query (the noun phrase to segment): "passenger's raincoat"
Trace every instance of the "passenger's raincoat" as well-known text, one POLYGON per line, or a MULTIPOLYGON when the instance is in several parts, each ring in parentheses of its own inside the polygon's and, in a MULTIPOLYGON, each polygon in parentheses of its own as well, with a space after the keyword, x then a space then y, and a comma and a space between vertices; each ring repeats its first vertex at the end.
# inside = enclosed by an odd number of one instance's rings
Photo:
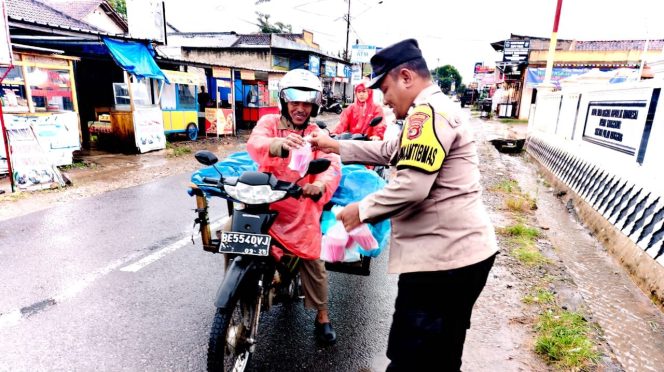
MULTIPOLYGON (((323 207, 331 198, 339 184, 341 176, 340 169, 341 165, 339 156, 335 154, 326 154, 321 151, 313 151, 313 159, 326 158, 331 161, 330 167, 324 172, 317 175, 306 175, 298 184, 302 186, 309 183, 321 183, 325 185, 325 190, 322 197, 317 202, 308 197, 294 198, 288 198, 271 205, 271 209, 280 212, 270 231, 272 236, 282 245, 294 254, 305 259, 316 259, 320 258, 321 238, 320 220, 323 207)), ((290 133, 295 133, 304 137, 319 129, 315 124, 307 124, 303 130, 294 129, 293 124, 279 115, 272 114, 263 116, 252 131, 247 144, 247 150, 252 159, 258 163, 260 171, 271 173, 280 180, 293 182, 299 179, 300 175, 295 171, 289 169, 290 153, 285 157, 273 156, 270 151, 270 146, 276 147, 273 142, 281 143, 277 138, 285 138, 290 133)))
POLYGON ((383 116, 383 111, 381 107, 373 102, 373 90, 365 87, 364 83, 360 83, 355 88, 355 93, 361 88, 366 89, 368 93, 368 99, 364 102, 359 102, 356 97, 355 102, 346 108, 340 115, 340 121, 333 131, 334 134, 340 134, 345 132, 349 132, 355 134, 364 134, 370 137, 377 136, 382 139, 386 128, 384 120, 375 127, 370 127, 369 124, 374 117, 383 116))

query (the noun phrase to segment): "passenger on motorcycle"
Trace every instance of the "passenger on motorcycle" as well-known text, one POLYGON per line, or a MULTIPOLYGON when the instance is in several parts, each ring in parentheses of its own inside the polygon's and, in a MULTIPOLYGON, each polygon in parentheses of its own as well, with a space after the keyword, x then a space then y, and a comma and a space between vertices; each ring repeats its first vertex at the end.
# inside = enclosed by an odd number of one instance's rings
POLYGON ((374 117, 383 116, 382 108, 373 102, 373 90, 366 88, 364 81, 355 87, 355 94, 356 98, 355 102, 346 108, 341 114, 339 123, 332 132, 332 134, 340 134, 346 132, 353 134, 364 134, 371 140, 382 140, 386 128, 384 120, 375 127, 371 127, 369 124, 374 117))
MULTIPOLYGON (((273 204, 271 208, 279 213, 270 231, 275 240, 289 252, 301 258, 300 270, 305 308, 313 308, 317 310, 314 328, 317 339, 324 343, 335 343, 336 334, 330 322, 328 311, 328 278, 323 261, 320 260, 321 238, 321 228, 320 223, 323 207, 331 198, 340 182, 340 159, 338 155, 330 155, 314 149, 313 158, 327 158, 332 162, 328 170, 320 174, 306 176, 297 183, 303 187, 304 198, 288 198, 273 204), (311 196, 323 195, 318 201, 314 201, 311 196)), ((310 122, 310 118, 318 113, 321 102, 322 85, 319 79, 311 72, 301 69, 289 71, 279 82, 279 100, 281 113, 262 116, 251 134, 247 144, 248 153, 259 166, 259 171, 269 172, 281 180, 293 182, 300 179, 300 174, 288 168, 291 150, 297 149, 305 143, 304 137, 318 130, 318 126, 310 122)), ((280 248, 272 247, 278 253, 280 248)))

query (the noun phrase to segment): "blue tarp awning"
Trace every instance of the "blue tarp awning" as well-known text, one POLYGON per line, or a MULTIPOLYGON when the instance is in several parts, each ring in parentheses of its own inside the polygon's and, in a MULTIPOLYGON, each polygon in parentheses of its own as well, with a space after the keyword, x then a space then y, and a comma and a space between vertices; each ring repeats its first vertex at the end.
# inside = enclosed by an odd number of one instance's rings
POLYGON ((146 45, 136 42, 129 42, 116 40, 108 38, 103 38, 103 41, 109 50, 113 58, 118 65, 130 74, 135 76, 139 79, 146 78, 151 78, 163 80, 167 83, 169 83, 168 79, 156 63, 150 51, 146 45))

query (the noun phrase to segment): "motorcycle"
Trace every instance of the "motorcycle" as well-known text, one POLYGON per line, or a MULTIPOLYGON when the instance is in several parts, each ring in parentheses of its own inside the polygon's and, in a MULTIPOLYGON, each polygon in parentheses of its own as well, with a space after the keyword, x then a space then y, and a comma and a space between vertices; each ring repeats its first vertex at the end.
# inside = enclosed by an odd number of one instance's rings
MULTIPOLYGON (((286 254, 277 262, 270 253, 270 247, 279 243, 269 235, 269 230, 279 213, 270 209, 271 204, 290 197, 297 198, 302 197, 302 189, 298 184, 280 180, 268 172, 245 171, 238 177, 225 178, 215 166, 220 178, 203 177, 202 182, 192 185, 190 193, 196 197, 198 216, 195 221, 200 227, 203 249, 210 252, 226 254, 228 259, 224 278, 218 290, 215 302, 216 310, 208 344, 208 371, 245 371, 257 343, 258 326, 262 311, 268 311, 273 304, 280 301, 291 301, 300 297, 300 280, 297 265, 300 261, 298 257, 286 254), (227 200, 229 213, 232 217, 231 231, 218 231, 216 240, 211 234, 206 194, 227 200)), ((331 165, 329 159, 317 159, 310 162, 305 176, 322 173, 331 165)), ((194 155, 198 162, 211 167, 219 161, 210 151, 199 151, 194 155)))
POLYGON ((342 103, 340 98, 329 95, 322 98, 322 103, 320 109, 321 112, 333 112, 340 115, 343 110, 342 103))

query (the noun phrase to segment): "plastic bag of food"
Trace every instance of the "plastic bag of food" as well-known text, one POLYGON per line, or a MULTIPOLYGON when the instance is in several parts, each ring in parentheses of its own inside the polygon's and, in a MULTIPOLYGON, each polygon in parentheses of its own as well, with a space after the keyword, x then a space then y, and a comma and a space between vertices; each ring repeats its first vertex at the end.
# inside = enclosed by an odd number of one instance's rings
POLYGON ((349 232, 349 235, 351 239, 359 244, 361 248, 368 251, 369 250, 377 249, 379 246, 377 241, 374 237, 371 230, 367 224, 364 223, 349 232))
POLYGON ((291 158, 289 164, 289 168, 299 173, 302 178, 305 175, 308 168, 309 164, 313 159, 313 154, 311 145, 305 136, 305 144, 299 148, 291 150, 291 158))
POLYGON ((328 262, 338 262, 343 260, 345 255, 345 250, 349 237, 343 225, 339 220, 335 224, 330 227, 322 238, 321 255, 321 260, 328 262))

